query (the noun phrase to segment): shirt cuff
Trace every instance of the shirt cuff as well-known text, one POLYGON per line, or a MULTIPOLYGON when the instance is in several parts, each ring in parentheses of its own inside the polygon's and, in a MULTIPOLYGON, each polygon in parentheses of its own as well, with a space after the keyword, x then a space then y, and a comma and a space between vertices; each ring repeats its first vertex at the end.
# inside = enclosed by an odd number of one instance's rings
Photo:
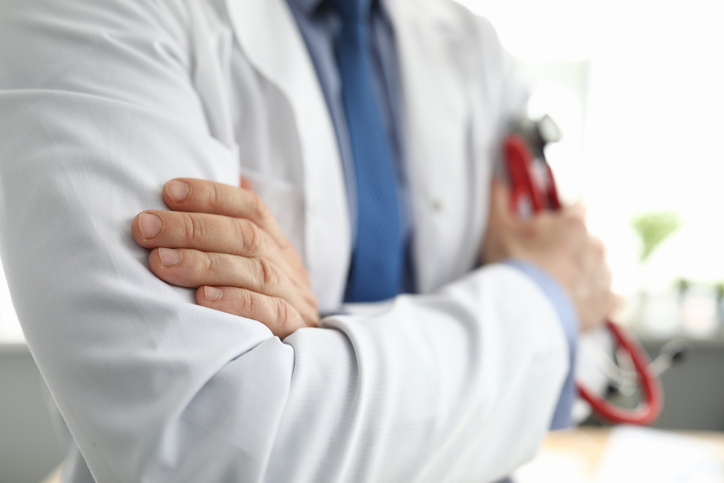
POLYGON ((572 426, 572 410, 574 401, 577 395, 573 377, 575 365, 578 331, 578 322, 574 308, 569 298, 557 282, 541 269, 530 263, 514 259, 503 262, 521 271, 533 279, 549 299, 557 312, 558 318, 563 329, 569 346, 570 368, 563 385, 550 427, 551 430, 562 429, 572 426))

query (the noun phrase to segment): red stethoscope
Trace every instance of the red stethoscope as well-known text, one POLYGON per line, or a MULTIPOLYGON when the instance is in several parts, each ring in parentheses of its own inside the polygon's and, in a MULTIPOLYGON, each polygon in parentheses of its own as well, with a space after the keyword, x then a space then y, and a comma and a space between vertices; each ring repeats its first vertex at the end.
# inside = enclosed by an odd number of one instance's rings
MULTIPOLYGON (((547 143, 558 141, 560 137, 560 131, 548 115, 537 121, 524 120, 517 123, 504 142, 504 157, 511 187, 513 209, 518 216, 528 217, 535 213, 547 210, 559 210, 561 206, 552 171, 545 158, 543 149, 547 143)), ((576 384, 580 396, 589 403, 593 411, 600 417, 614 423, 648 425, 654 422, 660 414, 663 406, 663 396, 660 381, 645 352, 636 339, 623 327, 607 320, 606 325, 619 349, 627 353, 636 372, 641 395, 641 401, 636 409, 625 409, 615 405, 579 383, 576 384)))

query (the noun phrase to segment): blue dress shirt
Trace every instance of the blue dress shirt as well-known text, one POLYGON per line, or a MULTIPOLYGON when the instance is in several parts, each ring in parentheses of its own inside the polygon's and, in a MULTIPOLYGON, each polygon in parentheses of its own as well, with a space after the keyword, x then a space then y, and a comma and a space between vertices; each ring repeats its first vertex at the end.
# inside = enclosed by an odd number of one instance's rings
MULTIPOLYGON (((353 241, 356 230, 356 198, 353 161, 347 124, 341 94, 341 80, 336 64, 334 46, 342 25, 341 17, 322 0, 288 0, 289 6, 307 46, 325 97, 337 137, 346 180, 353 241)), ((380 1, 373 1, 371 16, 371 35, 375 80, 385 129, 389 136, 396 172, 400 203, 400 216, 406 235, 408 247, 413 233, 408 185, 405 171, 406 161, 404 147, 401 85, 395 46, 394 32, 386 11, 380 1)), ((570 426, 572 405, 575 397, 573 374, 577 333, 577 324, 575 312, 569 300, 557 283, 541 270, 531 264, 516 260, 506 262, 511 266, 520 270, 536 282, 551 301, 555 308, 569 344, 571 368, 562 389, 561 394, 550 429, 559 429, 570 426)), ((408 250, 405 287, 405 292, 414 292, 414 270, 408 250)))

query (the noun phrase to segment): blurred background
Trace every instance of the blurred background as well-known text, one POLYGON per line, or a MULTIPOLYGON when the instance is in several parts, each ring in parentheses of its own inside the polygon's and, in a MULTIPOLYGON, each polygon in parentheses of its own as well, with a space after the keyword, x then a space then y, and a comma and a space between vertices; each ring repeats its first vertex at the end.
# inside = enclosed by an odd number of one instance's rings
MULTIPOLYGON (((615 289, 625 300, 616 320, 634 330, 652 359, 665 347, 685 347, 685 357, 661 375, 665 397, 663 413, 653 427, 669 431, 596 428, 602 423, 590 417, 581 431, 550 436, 536 460, 518 472, 519 482, 724 481, 724 269, 722 209, 724 205, 724 154, 721 147, 724 130, 724 30, 718 25, 724 13, 724 2, 709 0, 684 2, 637 0, 597 2, 586 0, 459 0, 493 22, 504 46, 519 60, 521 71, 533 88, 528 113, 533 119, 549 113, 562 129, 563 140, 545 151, 566 202, 581 201, 587 208, 589 229, 606 243, 615 289)), ((613 398, 625 406, 634 407, 639 397, 618 395, 613 398)), ((579 357, 579 371, 591 363, 585 349, 579 357)))
MULTIPOLYGON (((724 271, 722 209, 724 174, 724 30, 720 25, 724 6, 721 1, 693 0, 686 2, 639 0, 596 2, 588 0, 458 0, 464 5, 493 22, 505 47, 519 60, 521 72, 534 88, 528 113, 535 118, 548 113, 558 122, 564 139, 546 150, 565 200, 585 202, 591 231, 606 243, 616 291, 626 299, 617 319, 635 330, 653 357, 667 341, 677 337, 689 345, 685 360, 662 375, 666 397, 665 411, 656 426, 665 429, 724 431, 724 271)), ((3 277, 0 277, 0 482, 39 482, 63 457, 42 402, 42 383, 22 336, 3 277)))
MULTIPOLYGON (((549 113, 563 129, 563 142, 549 147, 547 154, 566 200, 582 200, 588 208, 590 229, 606 242, 616 290, 627 298, 642 290, 658 295, 687 280, 694 289, 704 285, 716 289, 724 280, 724 229, 721 223, 721 187, 724 176, 724 152, 721 148, 724 117, 724 30, 719 25, 724 4, 710 0, 683 2, 638 0, 597 2, 582 0, 507 1, 461 0, 463 4, 492 20, 504 44, 521 62, 523 72, 535 87, 528 111, 533 117, 549 113), (666 214, 678 220, 677 228, 642 261, 640 256, 643 240, 632 224, 636 217, 666 214)), ((715 322, 687 318, 682 329, 704 337, 715 331, 715 322)), ((654 332, 675 332, 673 319, 651 324, 654 332)), ((716 311, 710 306, 707 316, 716 311)))

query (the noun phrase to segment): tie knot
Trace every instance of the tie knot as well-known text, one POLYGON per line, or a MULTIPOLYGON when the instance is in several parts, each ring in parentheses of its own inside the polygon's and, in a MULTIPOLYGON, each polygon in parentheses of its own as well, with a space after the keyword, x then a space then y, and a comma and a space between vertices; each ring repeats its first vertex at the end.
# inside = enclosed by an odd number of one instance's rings
POLYGON ((354 22, 366 21, 370 14, 372 0, 328 0, 329 4, 341 15, 345 23, 354 22))

